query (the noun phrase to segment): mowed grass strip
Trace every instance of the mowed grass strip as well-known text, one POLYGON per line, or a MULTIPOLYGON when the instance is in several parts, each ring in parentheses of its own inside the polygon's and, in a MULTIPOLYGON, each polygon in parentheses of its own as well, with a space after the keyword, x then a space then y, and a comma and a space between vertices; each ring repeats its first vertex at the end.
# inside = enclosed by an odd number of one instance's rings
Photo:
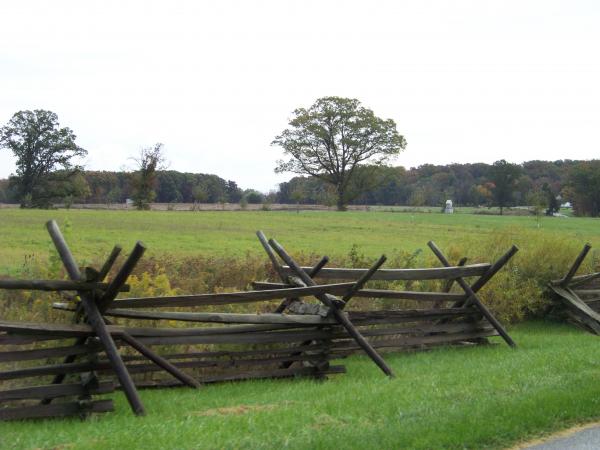
POLYGON ((277 211, 208 211, 198 212, 150 211, 32 210, 0 209, 0 273, 11 273, 18 269, 29 254, 47 257, 51 243, 43 224, 50 219, 57 219, 61 227, 70 222, 71 230, 67 237, 74 253, 82 263, 102 260, 115 243, 120 243, 127 252, 137 240, 142 240, 149 248, 147 256, 189 256, 193 255, 242 256, 248 252, 257 254, 263 252, 253 233, 260 228, 292 251, 317 252, 333 256, 346 255, 355 244, 363 254, 373 257, 396 250, 412 251, 426 248, 426 243, 433 238, 442 248, 451 244, 464 243, 475 249, 480 243, 491 242, 500 234, 509 235, 512 241, 524 249, 532 243, 532 233, 542 239, 553 239, 600 244, 600 219, 570 218, 542 218, 541 228, 533 217, 513 216, 491 216, 468 214, 405 213, 350 211, 344 213, 320 211, 289 212, 277 211))
POLYGON ((116 395, 116 412, 98 416, 86 421, 72 419, 0 424, 0 447, 4 449, 62 448, 87 449, 125 448, 129 449, 264 448, 347 448, 366 449, 504 448, 517 442, 600 417, 600 342, 598 338, 569 326, 543 322, 517 325, 510 330, 520 347, 513 351, 505 345, 455 349, 449 348, 419 353, 385 355, 398 377, 389 380, 364 356, 355 356, 345 361, 349 373, 321 382, 305 380, 254 381, 212 385, 195 391, 184 388, 141 392, 149 415, 142 418, 133 416, 121 394, 116 395))

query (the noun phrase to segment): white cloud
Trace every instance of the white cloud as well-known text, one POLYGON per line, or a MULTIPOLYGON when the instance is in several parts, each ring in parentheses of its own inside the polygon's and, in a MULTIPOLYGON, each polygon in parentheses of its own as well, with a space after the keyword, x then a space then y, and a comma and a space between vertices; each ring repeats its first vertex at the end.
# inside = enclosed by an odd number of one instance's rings
MULTIPOLYGON (((423 163, 576 158, 598 157, 597 131, 600 127, 599 3, 579 1, 435 1, 411 2, 388 1, 218 2, 129 2, 25 1, 3 2, 0 7, 0 122, 5 123, 17 110, 39 108, 55 110, 63 124, 74 129, 81 145, 89 150, 89 169, 118 169, 142 146, 163 141, 173 170, 215 173, 245 186, 267 190, 288 177, 272 173, 279 151, 269 143, 285 126, 291 111, 325 95, 355 96, 381 116, 393 118, 408 141, 407 149, 396 162, 409 167, 423 163)), ((14 171, 14 163, 6 151, 0 152, 0 178, 14 171)))

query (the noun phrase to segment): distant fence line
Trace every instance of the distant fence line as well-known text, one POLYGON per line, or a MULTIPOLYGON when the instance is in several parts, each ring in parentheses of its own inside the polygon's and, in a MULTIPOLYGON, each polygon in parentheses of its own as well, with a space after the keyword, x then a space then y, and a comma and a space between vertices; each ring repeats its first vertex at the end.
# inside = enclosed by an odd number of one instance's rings
MULTIPOLYGON (((300 204, 280 204, 276 203, 270 204, 249 204, 243 208, 239 203, 150 203, 150 210, 165 211, 169 210, 180 211, 233 211, 248 210, 253 211, 266 209, 271 210, 285 211, 306 210, 329 211, 337 210, 335 206, 300 204)), ((70 209, 111 210, 136 210, 134 205, 122 203, 92 203, 80 204, 78 203, 69 205, 70 209)), ((363 205, 349 205, 348 210, 366 210, 379 207, 363 205)), ((12 204, 0 203, 0 209, 7 208, 19 208, 19 204, 12 204)), ((66 204, 55 204, 54 207, 59 208, 66 208, 66 204)))
MULTIPOLYGON (((157 211, 258 211, 266 210, 271 211, 336 211, 336 207, 316 204, 292 204, 270 203, 248 204, 243 207, 238 203, 150 203, 150 209, 157 211)), ((372 211, 418 213, 442 212, 442 208, 437 206, 382 205, 347 205, 347 209, 351 211, 372 211)), ((134 205, 123 203, 77 203, 69 205, 58 203, 52 206, 59 209, 96 210, 115 210, 124 211, 137 209, 134 205)), ((455 213, 466 213, 499 215, 499 208, 482 206, 478 207, 470 206, 458 206, 453 209, 455 213)), ((528 215, 532 213, 529 206, 514 206, 505 208, 504 215, 528 215)), ((17 204, 0 203, 0 209, 15 209, 21 206, 17 204)))

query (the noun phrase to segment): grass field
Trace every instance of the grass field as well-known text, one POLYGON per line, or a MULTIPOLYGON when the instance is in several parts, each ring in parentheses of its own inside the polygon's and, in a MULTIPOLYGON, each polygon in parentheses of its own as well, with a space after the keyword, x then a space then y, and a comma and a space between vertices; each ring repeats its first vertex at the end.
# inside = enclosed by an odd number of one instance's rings
POLYGON ((514 326, 511 331, 520 348, 513 350, 504 345, 456 349, 442 349, 425 353, 386 355, 397 376, 394 380, 387 380, 367 358, 358 356, 345 360, 349 372, 324 382, 295 380, 242 382, 208 386, 198 391, 179 389, 141 392, 149 414, 142 418, 132 416, 121 394, 117 395, 116 412, 96 417, 84 422, 72 419, 0 424, 0 449, 99 449, 294 448, 461 449, 502 448, 526 439, 600 417, 600 349, 598 338, 568 326, 536 322, 514 326))
MULTIPOLYGON (((504 345, 464 349, 442 349, 426 353, 387 355, 398 377, 392 381, 384 378, 366 357, 354 357, 347 360, 348 374, 320 383, 304 380, 246 382, 208 386, 197 392, 184 389, 142 392, 149 415, 144 418, 132 417, 122 396, 117 394, 117 412, 86 421, 66 420, 0 424, 0 448, 344 448, 501 448, 527 438, 600 417, 600 349, 597 338, 568 326, 539 322, 511 326, 511 332, 520 347, 514 352, 504 345)), ((540 224, 532 217, 371 211, 333 212, 236 211, 232 212, 38 210, 0 209, 0 275, 39 276, 40 272, 26 270, 33 254, 40 261, 52 261, 52 247, 43 223, 52 218, 58 219, 80 264, 100 262, 116 242, 127 250, 140 238, 149 248, 143 270, 150 270, 151 281, 159 272, 151 268, 154 260, 162 264, 175 287, 192 292, 247 288, 249 280, 264 276, 266 260, 254 234, 258 228, 275 237, 294 254, 326 254, 348 264, 350 250, 355 247, 369 259, 383 253, 403 256, 389 262, 403 266, 407 253, 426 248, 427 241, 433 239, 454 259, 465 254, 473 261, 490 261, 515 243, 522 249, 482 292, 482 298, 503 321, 516 320, 544 310, 543 293, 547 280, 562 275, 585 241, 600 245, 600 219, 543 218, 540 224)), ((3 318, 13 320, 56 320, 47 300, 5 294, 0 300, 3 318)), ((134 295, 155 295, 159 290, 142 282, 134 285, 148 290, 134 295)), ((437 265, 435 261, 424 251, 416 264, 437 265)), ((586 270, 600 261, 597 251, 587 261, 586 270)), ((55 278, 56 271, 43 274, 55 278)))
POLYGON ((568 241, 580 248, 584 242, 600 245, 600 219, 566 218, 543 218, 539 228, 535 218, 524 216, 492 216, 468 214, 445 215, 441 214, 374 212, 285 212, 281 211, 197 212, 155 211, 148 212, 126 211, 38 210, 0 209, 0 274, 9 273, 22 265, 26 256, 31 254, 46 255, 51 244, 43 223, 52 217, 64 226, 65 222, 72 224, 68 238, 75 255, 81 258, 101 260, 116 242, 122 244, 127 251, 139 238, 149 247, 148 256, 169 254, 181 256, 200 255, 243 255, 248 252, 258 254, 262 251, 253 233, 260 228, 293 251, 317 252, 331 256, 346 255, 354 244, 364 254, 373 257, 398 250, 412 251, 418 248, 426 248, 427 241, 435 240, 442 248, 459 243, 476 253, 478 245, 493 243, 500 235, 526 250, 533 238, 539 241, 568 241))

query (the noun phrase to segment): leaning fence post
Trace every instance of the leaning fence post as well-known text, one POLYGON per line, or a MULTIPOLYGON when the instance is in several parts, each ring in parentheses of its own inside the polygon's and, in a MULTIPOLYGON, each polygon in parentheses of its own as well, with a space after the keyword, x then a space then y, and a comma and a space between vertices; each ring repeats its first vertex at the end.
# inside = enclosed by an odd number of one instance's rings
MULTIPOLYGON (((479 299, 476 293, 462 277, 457 277, 456 281, 466 293, 469 299, 465 304, 469 301, 473 302, 483 315, 494 327, 506 342, 510 346, 514 348, 516 344, 508 334, 504 328, 479 299)), ((450 267, 450 263, 433 241, 429 241, 428 245, 433 252, 444 266, 450 267)))
POLYGON ((100 312, 103 312, 110 307, 111 304, 118 294, 119 290, 127 280, 129 276, 144 253, 147 248, 139 241, 135 244, 134 248, 123 265, 117 273, 102 296, 97 302, 98 307, 100 312))
POLYGON ((98 277, 97 281, 103 281, 109 273, 115 262, 122 250, 121 246, 115 245, 109 256, 103 265, 98 273, 98 277))
POLYGON ((503 255, 489 268, 487 272, 483 274, 480 278, 475 281, 471 287, 474 292, 477 293, 497 272, 501 270, 504 265, 520 250, 516 245, 512 245, 510 249, 503 255))
MULTIPOLYGON (((93 296, 86 292, 79 291, 79 293, 87 318, 87 320, 94 330, 101 342, 112 367, 116 374, 124 391, 133 411, 137 415, 145 415, 145 410, 136 388, 111 336, 106 326, 93 296)), ((77 264, 56 222, 51 219, 46 225, 50 235, 65 267, 70 278, 74 280, 80 280, 82 277, 77 264)))
POLYGON ((166 359, 151 350, 132 336, 125 332, 123 332, 118 336, 137 351, 186 385, 193 388, 198 388, 202 385, 192 377, 186 374, 166 359))
POLYGON ((351 288, 342 298, 342 302, 344 302, 344 308, 347 303, 357 292, 361 290, 364 286, 379 269, 383 265, 387 259, 386 255, 382 255, 357 281, 351 288))
MULTIPOLYGON (((95 274, 95 282, 101 282, 105 279, 115 262, 121 251, 121 247, 116 244, 113 249, 100 270, 100 271, 95 274)), ((82 307, 82 304, 79 304, 73 316, 72 323, 78 323, 84 314, 82 307)), ((52 384, 61 384, 64 380, 66 376, 65 374, 58 374, 52 379, 52 384)), ((69 355, 64 358, 63 363, 66 364, 71 363, 76 360, 77 355, 69 355)), ((87 337, 77 338, 74 345, 82 345, 87 341, 87 337)), ((42 399, 41 404, 45 405, 52 402, 52 398, 47 398, 42 399)))
MULTIPOLYGON (((258 230, 256 234, 260 242, 272 263, 273 266, 283 283, 287 283, 288 279, 282 266, 278 260, 266 237, 262 231, 258 230)), ((309 275, 313 279, 329 261, 329 257, 325 256, 310 270, 309 275)), ((283 313, 289 305, 300 299, 297 298, 287 298, 282 301, 274 311, 276 313, 283 313)))
MULTIPOLYGON (((328 294, 319 294, 315 296, 326 305, 337 320, 347 331, 384 373, 390 377, 394 376, 393 372, 383 359, 351 322, 345 314, 339 310, 336 304, 339 300, 333 296, 328 294)), ((269 244, 307 286, 317 285, 277 242, 270 238, 269 244)))
POLYGON ((561 281, 560 279, 559 285, 564 288, 569 284, 591 249, 591 245, 588 243, 586 243, 574 262, 569 271, 561 281))

